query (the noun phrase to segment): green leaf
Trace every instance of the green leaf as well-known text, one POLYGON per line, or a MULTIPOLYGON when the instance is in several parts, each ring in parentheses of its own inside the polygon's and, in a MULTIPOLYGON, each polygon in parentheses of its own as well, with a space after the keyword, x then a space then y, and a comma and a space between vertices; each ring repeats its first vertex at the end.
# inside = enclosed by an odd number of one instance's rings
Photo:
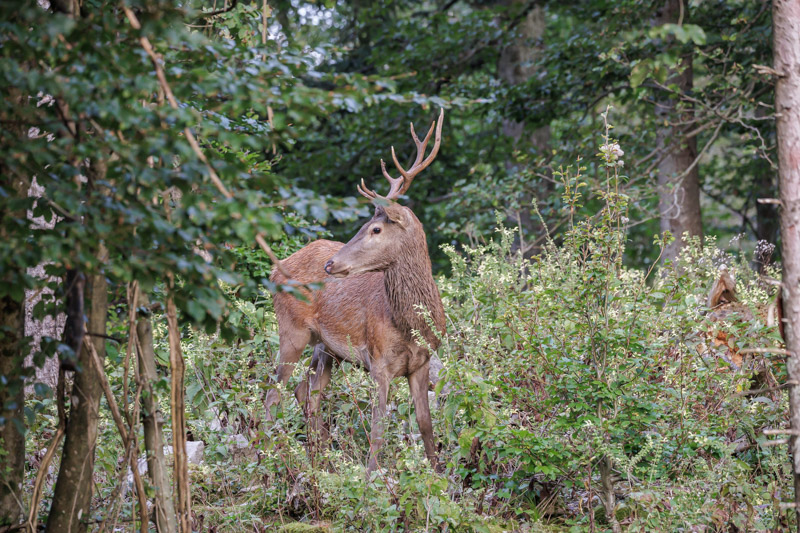
POLYGON ((634 88, 639 87, 647 78, 652 70, 652 62, 649 60, 643 60, 638 63, 632 68, 630 76, 630 85, 634 88))

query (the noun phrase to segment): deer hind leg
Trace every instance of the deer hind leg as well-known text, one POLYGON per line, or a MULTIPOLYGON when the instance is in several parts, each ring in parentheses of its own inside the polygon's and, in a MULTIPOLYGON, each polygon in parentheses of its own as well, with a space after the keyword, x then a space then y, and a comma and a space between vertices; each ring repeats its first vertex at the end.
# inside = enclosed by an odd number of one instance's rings
POLYGON ((333 357, 327 353, 325 345, 320 343, 315 346, 313 356, 309 368, 308 376, 298 386, 295 390, 295 397, 301 405, 305 404, 304 409, 309 430, 317 433, 321 442, 328 442, 328 432, 320 420, 319 411, 322 393, 330 381, 333 357))
MULTIPOLYGON (((279 333, 280 353, 278 366, 276 383, 285 387, 293 372, 297 363, 302 355, 304 348, 308 345, 311 340, 311 331, 307 328, 290 326, 286 327, 279 323, 279 333)), ((274 420, 270 408, 280 402, 280 393, 278 389, 273 387, 268 390, 264 403, 266 411, 267 420, 274 420)))
POLYGON ((432 423, 429 405, 428 388, 429 390, 429 362, 427 362, 407 377, 410 391, 414 402, 416 418, 419 427, 427 458, 435 469, 437 465, 437 459, 435 451, 432 423))
POLYGON ((383 437, 385 426, 386 409, 390 380, 381 364, 372 367, 371 374, 377 385, 377 397, 374 401, 372 413, 372 426, 370 434, 370 447, 369 460, 367 470, 368 473, 374 471, 378 465, 378 454, 383 443, 383 437))

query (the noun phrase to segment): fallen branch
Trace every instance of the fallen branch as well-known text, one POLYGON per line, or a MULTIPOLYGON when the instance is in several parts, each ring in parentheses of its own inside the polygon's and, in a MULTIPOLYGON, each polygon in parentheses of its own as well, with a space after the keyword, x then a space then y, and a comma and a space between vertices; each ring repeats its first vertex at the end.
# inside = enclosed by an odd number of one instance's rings
POLYGON ((765 388, 740 392, 733 395, 732 398, 751 396, 758 395, 781 390, 785 389, 798 384, 794 381, 789 381, 785 383, 775 387, 765 388))
POLYGON ((744 355, 751 354, 766 354, 773 353, 786 356, 790 356, 791 354, 788 350, 781 348, 775 347, 773 348, 747 348, 739 350, 739 353, 744 355))

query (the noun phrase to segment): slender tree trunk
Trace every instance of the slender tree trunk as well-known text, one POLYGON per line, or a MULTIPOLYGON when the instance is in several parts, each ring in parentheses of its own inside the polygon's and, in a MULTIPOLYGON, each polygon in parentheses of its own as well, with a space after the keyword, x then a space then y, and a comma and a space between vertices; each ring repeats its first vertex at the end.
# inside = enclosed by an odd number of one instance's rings
MULTIPOLYGON (((758 198, 775 198, 777 194, 777 172, 765 158, 760 158, 755 166, 755 190, 758 191, 756 197, 756 239, 773 245, 777 245, 778 232, 780 225, 777 208, 774 204, 762 203, 758 202, 758 198)), ((759 273, 765 273, 765 269, 771 258, 757 256, 756 260, 759 273)), ((768 115, 767 107, 757 106, 755 113, 757 118, 766 119, 768 115)))
MULTIPOLYGON (((137 350, 140 378, 143 382, 142 397, 142 413, 144 432, 144 440, 150 481, 155 491, 154 499, 155 503, 154 519, 159 533, 177 531, 177 526, 175 510, 172 499, 172 487, 169 479, 165 456, 164 457, 163 418, 154 391, 154 385, 158 378, 156 367, 151 324, 149 317, 141 317, 137 323, 138 348, 137 350)), ((149 309, 148 296, 140 291, 138 298, 140 308, 149 309)))
MULTIPOLYGON (((779 226, 779 220, 776 208, 773 204, 756 202, 756 236, 757 240, 762 240, 772 244, 776 244, 779 226)), ((774 170, 771 169, 768 164, 764 164, 756 179, 756 187, 759 192, 759 198, 774 198, 776 190, 774 178, 774 170)))
MULTIPOLYGON (((180 332, 177 320, 177 311, 171 293, 166 300, 166 312, 167 316, 171 374, 171 396, 170 400, 172 421, 173 439, 173 450, 174 464, 173 468, 177 499, 176 512, 180 533, 190 533, 190 507, 191 501, 186 452, 185 395, 184 381, 185 367, 180 341, 180 332)), ((173 275, 169 273, 169 291, 173 289, 174 280, 173 275)))
MULTIPOLYGON (((661 232, 670 231, 676 240, 665 249, 663 259, 675 259, 685 244, 683 234, 702 237, 702 224, 698 165, 694 163, 697 156, 697 137, 686 137, 685 133, 691 126, 678 127, 670 124, 678 122, 686 123, 691 119, 692 111, 685 103, 679 111, 679 97, 675 95, 664 95, 656 102, 655 110, 658 126, 656 145, 662 155, 657 169, 658 175, 659 210, 661 232)), ((666 0, 656 16, 655 25, 679 24, 687 19, 688 2, 681 0, 666 0)), ((670 75, 666 85, 675 84, 683 95, 692 91, 693 84, 692 53, 683 56, 679 65, 670 75)), ((671 46, 680 46, 672 40, 671 46)))
MULTIPOLYGON (((0 262, 0 278, 9 292, 0 296, 0 450, 0 529, 5 525, 15 525, 21 517, 21 485, 23 480, 25 459, 24 384, 23 365, 25 356, 31 351, 25 342, 24 290, 16 293, 11 289, 24 286, 25 269, 16 261, 6 261, 4 257, 0 262)), ((20 226, 8 223, 13 220, 25 220, 26 212, 7 209, 6 200, 0 199, 0 240, 6 243, 19 241, 21 235, 13 234, 20 226)), ((7 199, 24 198, 27 194, 27 189, 21 180, 12 177, 11 173, 0 160, 0 186, 7 194, 7 199)), ((17 91, 12 91, 5 97, 20 106, 24 100, 17 91)), ((20 136, 24 133, 17 128, 15 133, 20 136)))
MULTIPOLYGON (((46 530, 53 533, 69 533, 86 531, 93 489, 93 479, 95 452, 98 429, 100 399, 103 393, 100 380, 90 352, 83 345, 79 351, 78 370, 75 374, 71 396, 71 404, 66 430, 66 437, 46 530)), ((101 270, 88 277, 86 289, 86 298, 88 314, 87 331, 92 335, 89 339, 102 361, 105 356, 105 339, 108 304, 108 289, 105 275, 101 270)), ((101 264, 107 259, 105 247, 101 245, 98 255, 101 264)))
MULTIPOLYGON (((777 115, 777 139, 781 210, 781 229, 783 248, 783 302, 786 346, 790 354, 787 360, 787 369, 790 380, 800 383, 800 3, 796 0, 773 0, 773 42, 774 68, 778 73, 775 91, 775 103, 777 115)), ((800 386, 789 387, 790 426, 794 433, 789 438, 794 476, 795 508, 798 530, 800 530, 800 435, 800 386)))
MULTIPOLYGON (((546 28, 544 10, 541 5, 531 6, 526 0, 501 0, 501 4, 510 6, 513 16, 522 16, 515 28, 516 36, 513 41, 500 51, 497 68, 499 77, 510 85, 517 85, 526 82, 537 73, 539 67, 535 64, 542 51, 541 43, 546 28)), ((536 189, 536 193, 526 193, 520 200, 521 205, 517 218, 510 223, 520 226, 521 236, 520 245, 524 246, 525 242, 542 233, 543 229, 539 218, 530 206, 534 202, 546 199, 552 191, 551 183, 546 181, 534 184, 528 184, 529 188, 536 189)), ((514 145, 520 149, 531 148, 538 153, 543 153, 547 150, 550 140, 550 126, 543 126, 525 135, 526 122, 506 118, 503 122, 503 134, 512 139, 514 145)), ((519 170, 515 161, 509 159, 506 164, 508 171, 515 174, 519 170)), ((538 251, 538 247, 524 247, 523 252, 528 258, 538 251)))
POLYGON ((24 420, 23 416, 24 396, 24 381, 21 371, 24 357, 27 352, 24 348, 24 310, 22 301, 7 295, 0 298, 0 377, 4 378, 6 384, 0 386, 0 507, 0 526, 17 524, 23 511, 21 504, 22 500, 21 487, 24 472, 25 452, 24 420))

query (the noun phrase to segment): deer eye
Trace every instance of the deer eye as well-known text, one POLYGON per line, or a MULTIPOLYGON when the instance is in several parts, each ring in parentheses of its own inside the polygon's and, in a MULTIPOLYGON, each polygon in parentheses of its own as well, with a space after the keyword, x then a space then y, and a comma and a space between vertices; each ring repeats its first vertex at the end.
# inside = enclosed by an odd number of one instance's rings
POLYGON ((375 234, 379 234, 381 232, 381 228, 379 227, 374 227, 372 231, 374 235, 375 234))

